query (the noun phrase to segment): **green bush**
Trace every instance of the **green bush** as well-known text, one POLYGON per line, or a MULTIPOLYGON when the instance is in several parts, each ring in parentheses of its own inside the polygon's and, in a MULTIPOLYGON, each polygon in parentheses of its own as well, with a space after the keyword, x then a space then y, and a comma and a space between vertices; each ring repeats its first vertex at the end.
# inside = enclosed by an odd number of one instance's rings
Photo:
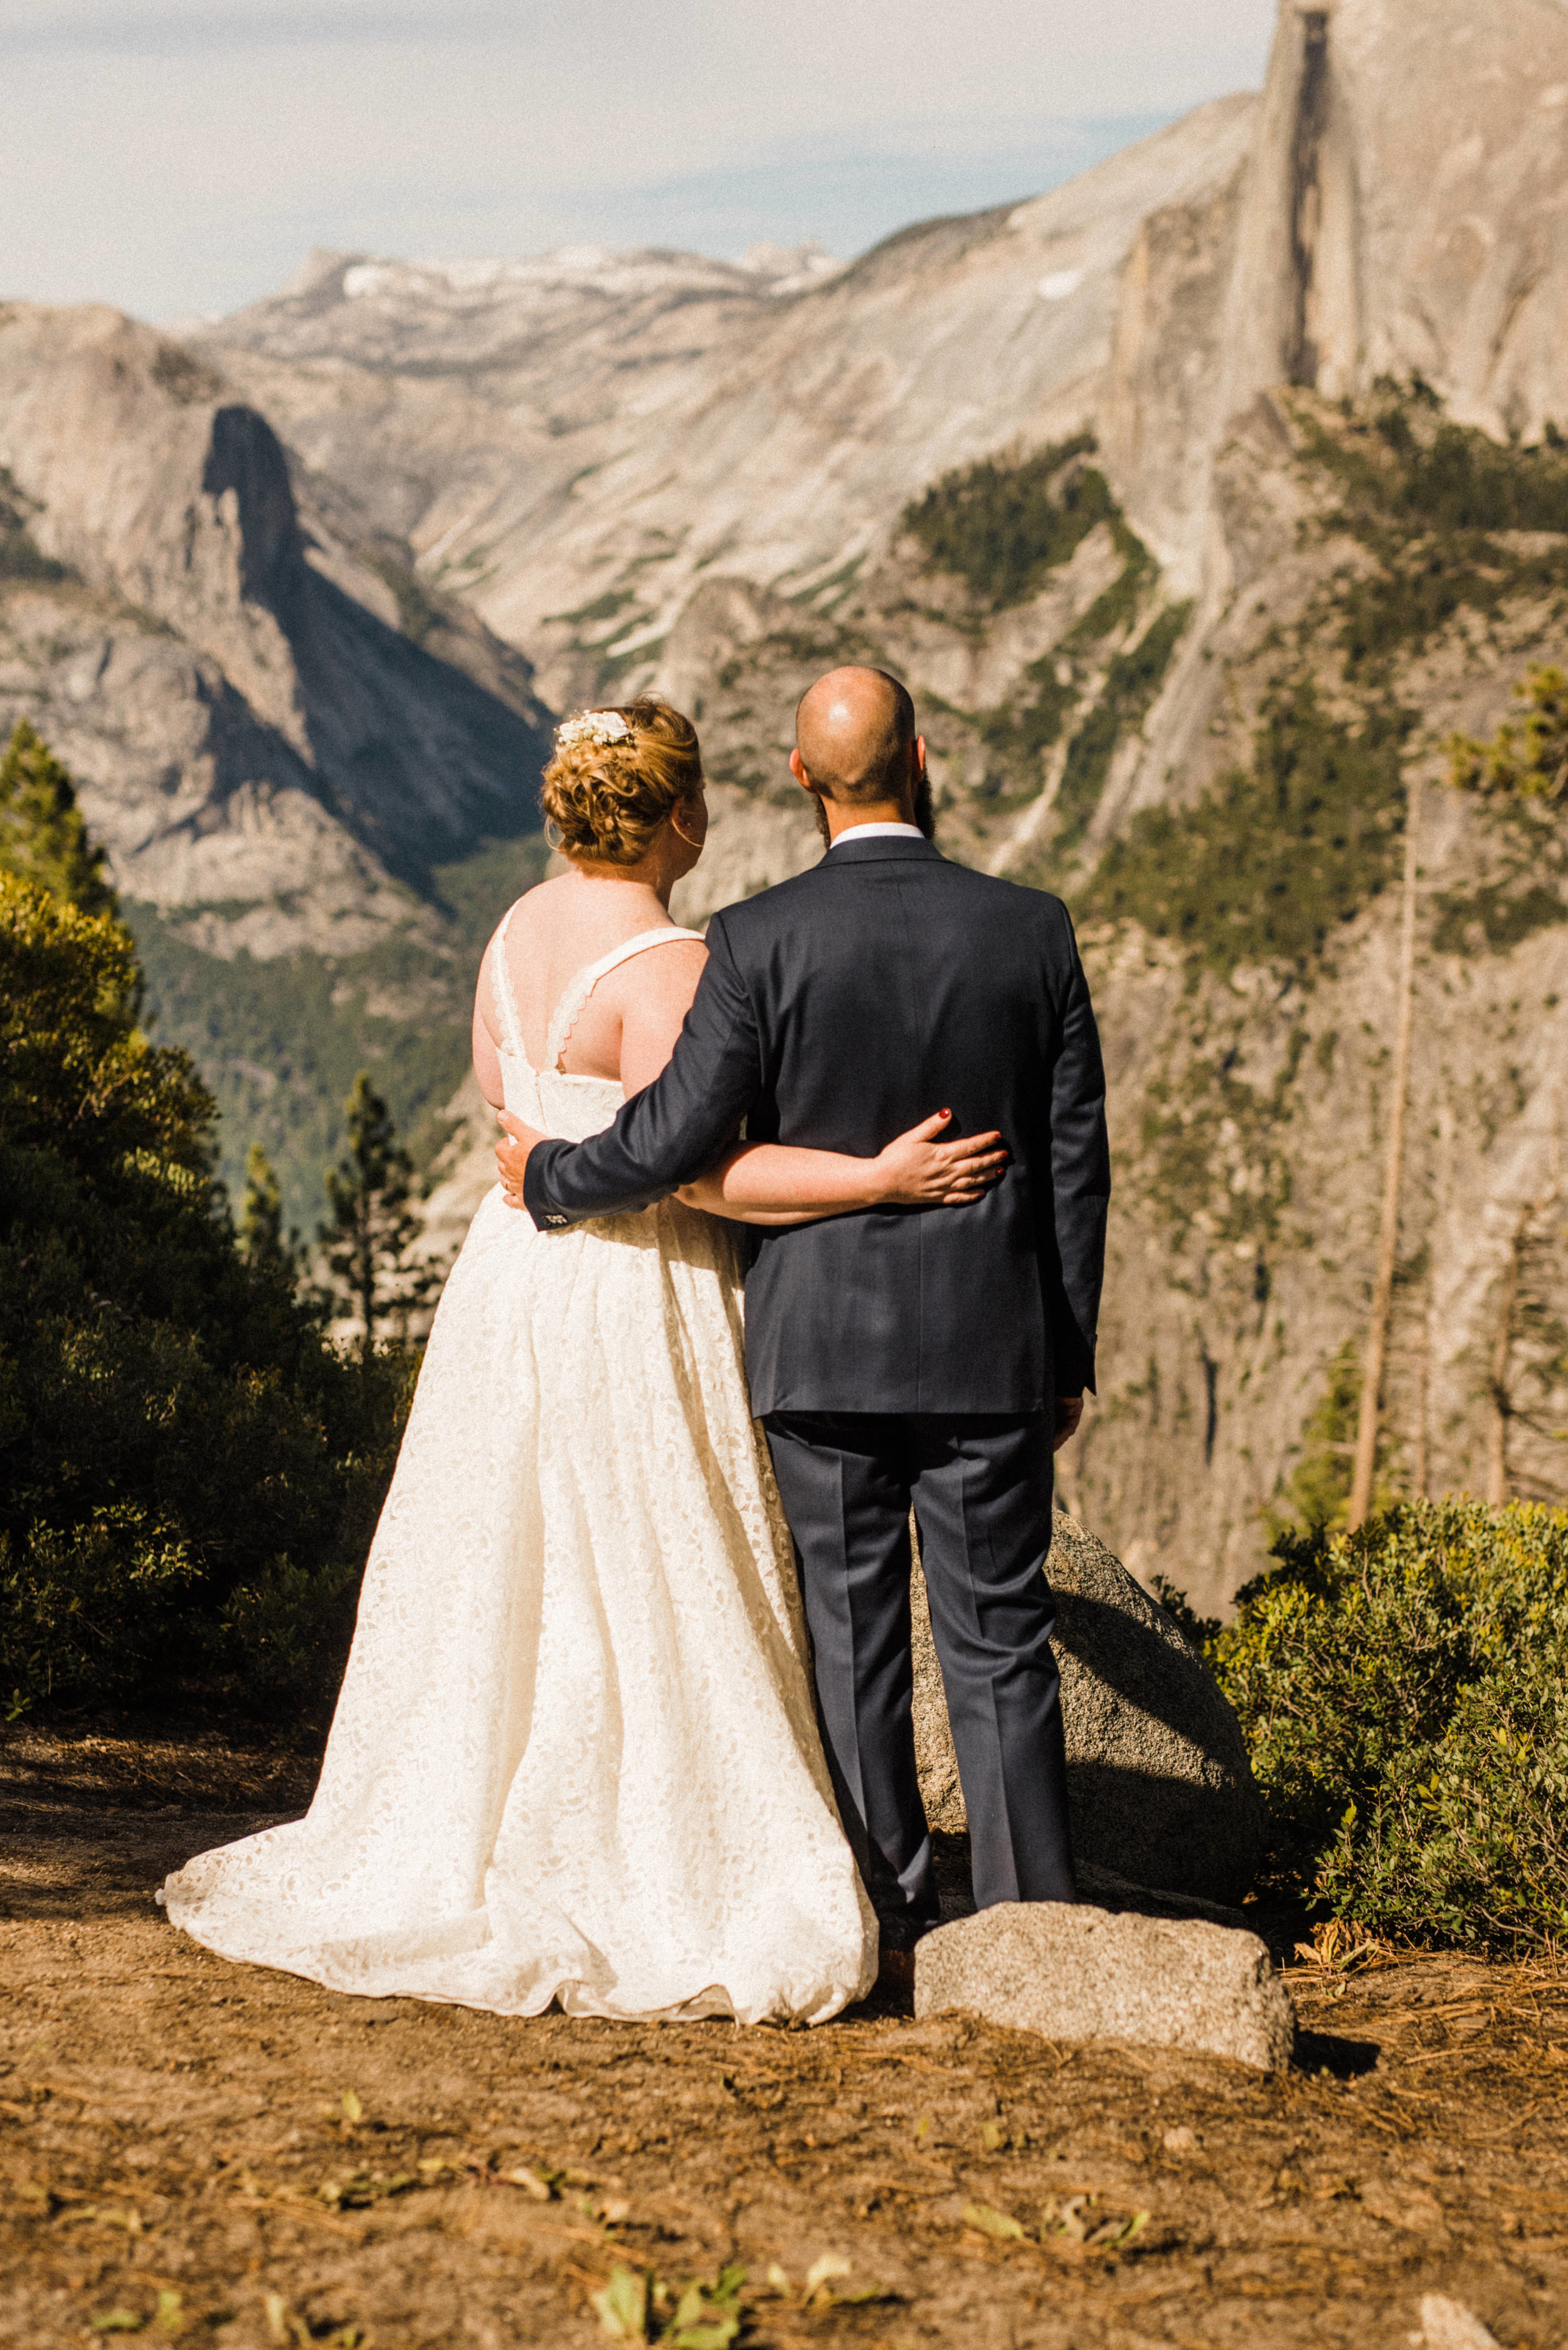
POLYGON ((1389 1938, 1484 1949, 1539 1947, 1568 1937, 1568 1513, 1521 1503, 1494 1511, 1465 1500, 1399 1504, 1354 1534, 1282 1534, 1272 1570, 1239 1594, 1237 1617, 1211 1643, 1209 1655, 1246 1732, 1271 1826, 1270 1872, 1275 1884, 1389 1938))
POLYGON ((1432 946, 1438 953, 1466 955, 1472 951, 1472 926, 1480 929, 1487 951, 1503 954, 1540 931, 1568 921, 1568 903, 1560 891, 1539 881, 1521 889, 1497 883, 1483 884, 1475 890, 1438 892, 1434 900, 1437 916, 1432 933, 1432 946))
POLYGON ((295 1293, 286 1263, 245 1262, 212 1177, 213 1105, 184 1053, 151 1045, 134 1024, 140 976, 130 934, 110 914, 88 912, 33 883, 0 872, 0 1702, 16 1713, 43 1699, 241 1704, 315 1704, 329 1694, 352 1624, 352 1592, 393 1458, 410 1378, 405 1357, 379 1355, 362 1367, 340 1360, 295 1293), (280 1667, 273 1595, 286 1586, 301 1595, 301 1638, 280 1667))

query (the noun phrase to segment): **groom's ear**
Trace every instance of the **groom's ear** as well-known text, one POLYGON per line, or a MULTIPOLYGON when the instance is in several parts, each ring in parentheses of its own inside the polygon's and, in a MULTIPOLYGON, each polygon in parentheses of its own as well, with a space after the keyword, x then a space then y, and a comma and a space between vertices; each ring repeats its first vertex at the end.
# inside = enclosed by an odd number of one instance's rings
POLYGON ((797 748, 791 751, 789 761, 790 769, 798 784, 809 791, 813 789, 797 748))

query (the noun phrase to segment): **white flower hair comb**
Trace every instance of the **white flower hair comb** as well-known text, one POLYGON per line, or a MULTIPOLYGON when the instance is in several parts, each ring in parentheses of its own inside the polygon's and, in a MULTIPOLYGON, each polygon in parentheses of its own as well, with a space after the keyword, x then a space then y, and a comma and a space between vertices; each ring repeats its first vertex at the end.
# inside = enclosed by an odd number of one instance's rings
POLYGON ((556 731, 556 742, 560 748, 569 748, 585 742, 590 742, 598 747, 607 747, 634 740, 634 730, 618 711, 586 711, 562 723, 556 731))

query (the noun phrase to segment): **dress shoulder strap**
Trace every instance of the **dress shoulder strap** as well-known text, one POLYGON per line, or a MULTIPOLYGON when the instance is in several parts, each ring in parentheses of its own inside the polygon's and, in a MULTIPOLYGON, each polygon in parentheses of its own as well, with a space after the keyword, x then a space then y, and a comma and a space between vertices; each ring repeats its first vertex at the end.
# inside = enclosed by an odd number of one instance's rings
POLYGON ((509 1055, 520 1061, 525 1060, 520 1020, 505 951, 506 934, 518 900, 514 902, 504 917, 493 939, 491 951, 492 981, 502 1026, 504 1049, 509 1055))
POLYGON ((561 993, 549 1025, 545 1058, 547 1067, 558 1073, 561 1057, 576 1022, 598 982, 619 964, 648 949, 680 941, 701 941, 701 933, 670 925, 638 933, 574 975, 561 993))

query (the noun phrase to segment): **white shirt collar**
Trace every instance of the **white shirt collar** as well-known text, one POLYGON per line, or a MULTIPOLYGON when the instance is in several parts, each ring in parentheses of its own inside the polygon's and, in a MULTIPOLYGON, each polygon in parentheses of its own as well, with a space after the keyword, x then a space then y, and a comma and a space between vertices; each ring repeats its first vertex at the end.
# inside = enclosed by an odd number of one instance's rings
POLYGON ((901 822, 871 822, 846 827, 837 834, 832 844, 833 848, 852 840, 888 837, 908 837, 923 840, 924 836, 916 825, 901 822))

